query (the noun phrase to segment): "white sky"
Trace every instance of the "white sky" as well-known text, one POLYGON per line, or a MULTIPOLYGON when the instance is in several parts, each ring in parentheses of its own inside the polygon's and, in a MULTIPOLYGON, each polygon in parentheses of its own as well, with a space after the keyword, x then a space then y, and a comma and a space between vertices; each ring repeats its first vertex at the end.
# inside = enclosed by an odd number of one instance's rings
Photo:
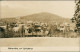
POLYGON ((60 16, 67 18, 72 18, 74 14, 75 6, 75 2, 73 1, 1 1, 1 16, 2 18, 9 17, 19 16, 23 16, 31 14, 43 12, 47 12, 59 15, 60 16))

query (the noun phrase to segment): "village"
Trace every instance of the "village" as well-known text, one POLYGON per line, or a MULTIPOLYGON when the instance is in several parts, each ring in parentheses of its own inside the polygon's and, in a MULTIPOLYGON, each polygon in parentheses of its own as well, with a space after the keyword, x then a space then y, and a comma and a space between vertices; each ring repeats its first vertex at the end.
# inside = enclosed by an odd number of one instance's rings
POLYGON ((3 38, 17 37, 73 37, 71 38, 76 37, 77 37, 77 32, 76 34, 77 31, 75 27, 72 27, 72 25, 66 22, 64 23, 58 23, 54 21, 51 21, 47 23, 45 22, 31 21, 30 20, 25 22, 25 23, 18 20, 15 24, 14 22, 9 24, 7 22, 6 25, 2 26, 0 26, 0 37, 3 38), (73 33, 73 34, 72 35, 72 33, 73 33))
POLYGON ((57 1, 59 0, 55 1, 48 1, 44 0, 46 1, 1 1, 1 9, 0 13, 1 11, 0 20, 0 51, 3 52, 30 52, 35 51, 37 52, 46 51, 44 52, 49 51, 57 51, 57 52, 61 51, 65 52, 66 51, 75 51, 79 52, 80 50, 80 0, 70 1, 57 1))
POLYGON ((79 37, 80 35, 79 36, 80 32, 80 0, 77 2, 76 0, 75 4, 76 2, 76 6, 74 7, 76 7, 74 17, 71 19, 68 19, 71 21, 72 20, 72 23, 73 21, 75 25, 73 25, 73 24, 68 22, 66 17, 66 23, 65 21, 64 23, 65 20, 64 19, 62 20, 59 18, 60 19, 55 19, 57 18, 60 16, 57 16, 47 13, 45 14, 43 13, 39 15, 38 14, 29 16, 26 17, 28 18, 22 18, 22 19, 18 18, 13 19, 7 18, 9 19, 0 20, 0 38, 4 38, 19 37, 72 37, 70 38, 79 37), (36 17, 34 16, 38 16, 36 18, 36 20, 27 20, 29 18, 32 19, 30 18, 34 19, 36 17), (48 18, 51 16, 52 17, 49 22, 48 18), (61 23, 57 22, 58 20, 59 22, 59 20, 64 22, 61 23), (41 18, 42 21, 39 21, 42 16, 42 20, 41 18), (47 21, 48 22, 43 22, 43 21, 47 21), (53 21, 52 19, 53 18, 54 18, 53 21), (52 16, 56 16, 54 17, 52 16), (16 19, 16 21, 14 20, 16 19), (24 19, 26 20, 22 20, 24 19))

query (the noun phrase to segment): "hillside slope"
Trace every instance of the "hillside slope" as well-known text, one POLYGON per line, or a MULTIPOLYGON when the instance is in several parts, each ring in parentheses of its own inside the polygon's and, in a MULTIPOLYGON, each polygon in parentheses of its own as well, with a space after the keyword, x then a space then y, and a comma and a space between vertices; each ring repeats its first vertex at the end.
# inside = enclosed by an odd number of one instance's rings
POLYGON ((71 22, 70 19, 62 18, 62 17, 55 14, 48 13, 46 12, 41 12, 43 13, 39 13, 30 15, 20 17, 21 20, 29 20, 38 21, 42 21, 47 22, 52 21, 63 22, 63 21, 67 22, 71 22))
POLYGON ((30 15, 29 15, 18 17, 6 18, 0 19, 0 25, 2 25, 3 23, 3 25, 7 23, 16 22, 18 21, 18 19, 23 22, 25 22, 29 20, 35 21, 39 21, 46 22, 55 21, 59 23, 65 22, 70 23, 72 23, 70 19, 66 18, 64 18, 55 14, 50 13, 46 12, 41 12, 43 13, 38 13, 30 15))

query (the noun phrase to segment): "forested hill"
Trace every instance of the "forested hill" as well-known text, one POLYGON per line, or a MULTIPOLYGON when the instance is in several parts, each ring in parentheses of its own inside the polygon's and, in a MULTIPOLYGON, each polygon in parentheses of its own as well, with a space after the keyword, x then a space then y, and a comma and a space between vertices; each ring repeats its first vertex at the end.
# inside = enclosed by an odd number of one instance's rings
POLYGON ((39 13, 28 15, 19 17, 7 18, 0 19, 0 23, 3 23, 1 24, 8 22, 8 23, 13 22, 17 22, 19 20, 26 22, 28 20, 37 21, 50 22, 51 21, 62 22, 60 23, 65 22, 71 23, 71 20, 67 18, 64 18, 55 14, 50 13, 46 12, 41 12, 43 13, 39 13))

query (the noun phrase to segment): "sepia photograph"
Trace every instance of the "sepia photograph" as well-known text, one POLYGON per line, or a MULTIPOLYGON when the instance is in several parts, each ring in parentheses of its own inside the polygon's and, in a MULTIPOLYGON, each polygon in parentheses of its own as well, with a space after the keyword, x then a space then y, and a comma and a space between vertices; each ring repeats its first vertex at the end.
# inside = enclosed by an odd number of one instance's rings
MULTIPOLYGON (((79 40, 80 36, 80 0, 69 0, 71 1, 63 0, 53 0, 49 1, 45 0, 34 1, 30 0, 32 1, 27 0, 25 1, 20 1, 22 0, 18 1, 17 0, 15 1, 0 1, 0 47, 39 47, 43 48, 41 47, 48 47, 52 49, 47 49, 45 48, 42 49, 45 49, 45 50, 43 51, 47 51, 49 50, 54 51, 56 49, 56 51, 61 51, 59 50, 62 46, 63 48, 60 50, 63 51, 69 50, 74 51, 79 51, 80 43, 80 38, 79 40), (54 47, 54 49, 52 48, 50 47, 54 47), (59 48, 55 48, 55 47, 59 47, 59 48)), ((1 51, 2 48, 0 48, 1 51)), ((4 52, 6 52, 5 50, 4 52)))

